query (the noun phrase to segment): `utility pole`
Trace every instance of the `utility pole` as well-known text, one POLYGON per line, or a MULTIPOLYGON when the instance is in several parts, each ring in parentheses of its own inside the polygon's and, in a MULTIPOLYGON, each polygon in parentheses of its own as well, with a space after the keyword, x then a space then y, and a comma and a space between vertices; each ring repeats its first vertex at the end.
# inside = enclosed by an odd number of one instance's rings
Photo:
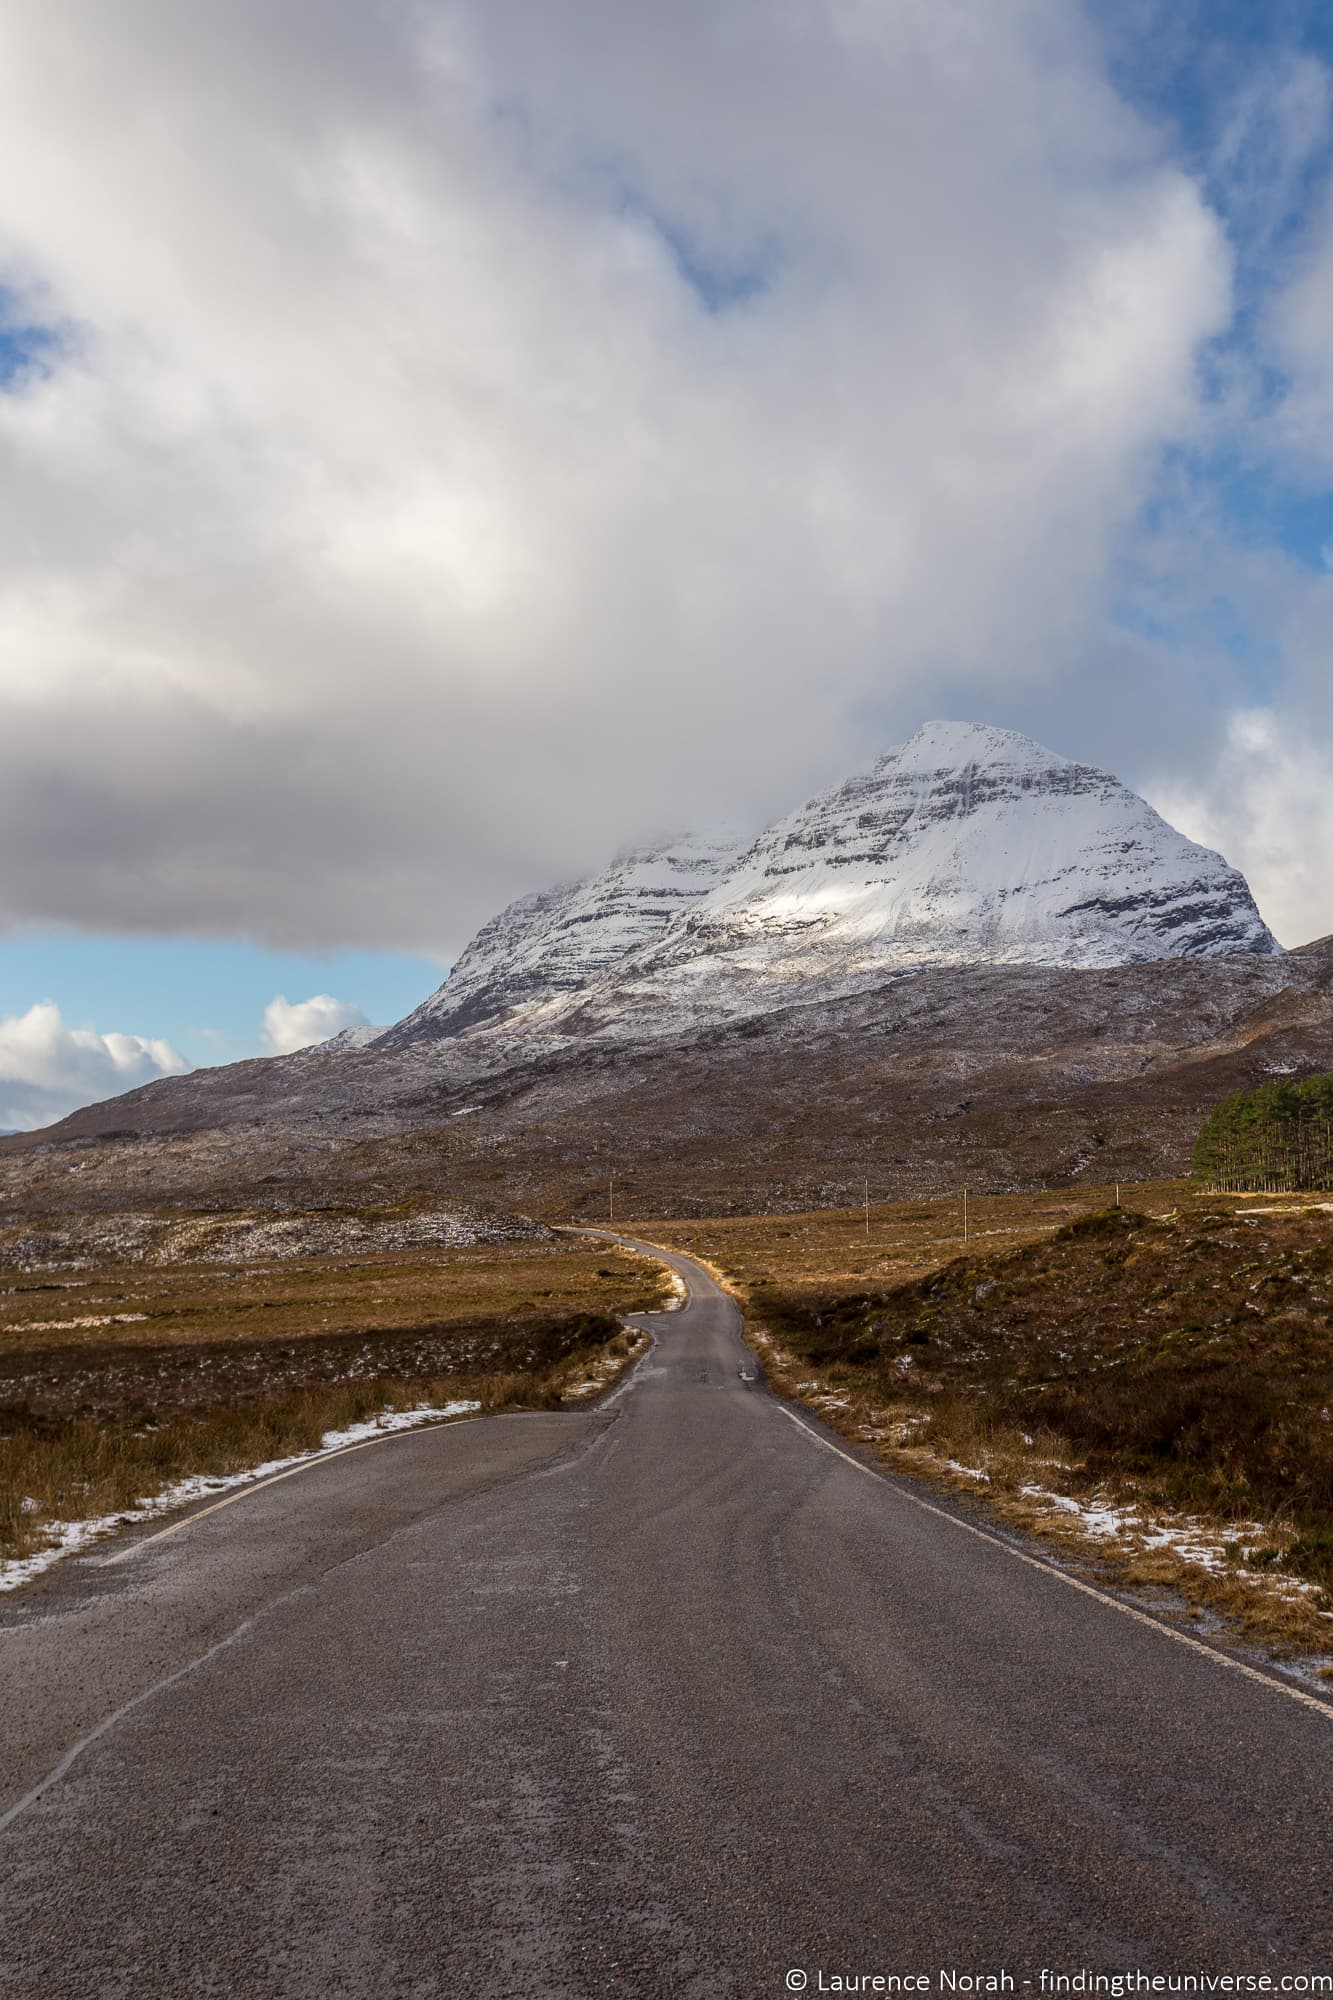
POLYGON ((614 1225, 614 1176, 610 1176, 608 1183, 608 1200, 609 1222, 614 1225))
POLYGON ((868 1242, 870 1233, 869 1206, 869 1183, 867 1177, 865 1181, 864 1207, 865 1219, 865 1234, 868 1242))
POLYGON ((1115 1205, 1118 1210, 1121 1205, 1121 1199, 1120 1182, 1115 1183, 1115 1205))
POLYGON ((969 1218, 968 1191, 965 1187, 963 1194, 963 1238, 965 1245, 969 1239, 969 1218))

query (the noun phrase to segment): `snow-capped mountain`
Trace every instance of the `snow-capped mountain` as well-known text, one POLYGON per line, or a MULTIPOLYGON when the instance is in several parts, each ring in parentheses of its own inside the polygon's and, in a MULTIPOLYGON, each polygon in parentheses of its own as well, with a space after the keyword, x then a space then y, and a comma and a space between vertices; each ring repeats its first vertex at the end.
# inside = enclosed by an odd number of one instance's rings
POLYGON ((735 863, 737 844, 735 838, 686 836, 624 852, 601 875, 519 898, 481 928, 458 959, 445 983, 424 1003, 380 1038, 383 1046, 456 1034, 467 1028, 508 1018, 513 1012, 567 999, 672 927, 735 863))
POLYGON ((737 859, 715 846, 676 845, 627 856, 592 882, 521 899, 479 933, 440 992, 383 1039, 386 1046, 500 1017, 556 1032, 614 1032, 714 1014, 751 1013, 801 997, 843 991, 888 972, 929 966, 1003 964, 1099 968, 1170 958, 1277 954, 1281 949, 1263 923, 1244 878, 1218 855, 1187 840, 1133 792, 1102 770, 1064 758, 1013 732, 975 724, 930 723, 867 772, 819 795, 771 828, 737 859))
POLYGON ((1014 732, 973 724, 931 723, 861 776, 815 798, 762 835, 729 875, 632 968, 663 969, 713 958, 738 959, 758 973, 802 977, 828 969, 975 962, 1107 966, 1169 957, 1278 951, 1242 876, 1215 853, 1189 842, 1134 793, 1104 771, 1063 758, 1014 732))

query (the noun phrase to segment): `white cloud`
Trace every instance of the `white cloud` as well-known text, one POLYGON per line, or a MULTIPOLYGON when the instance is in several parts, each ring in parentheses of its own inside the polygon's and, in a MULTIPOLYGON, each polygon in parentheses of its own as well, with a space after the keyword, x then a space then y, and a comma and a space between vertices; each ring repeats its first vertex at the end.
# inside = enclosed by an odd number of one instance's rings
POLYGON ((1199 426, 1196 357, 1229 314, 1230 252, 1197 188, 1116 96, 1069 0, 776 9, 765 0, 422 0, 293 0, 278 9, 239 0, 48 0, 0 17, 0 279, 64 340, 51 365, 0 400, 0 919, 254 934, 279 945, 388 944, 451 953, 500 900, 665 825, 769 815, 939 710, 1031 725, 1069 709, 1061 746, 1078 751, 1155 686, 1156 659, 1113 688, 1102 658, 1111 575, 1167 444, 1199 426))
POLYGON ((1265 920, 1282 943, 1290 948, 1333 933, 1333 890, 1328 859, 1333 853, 1333 760, 1320 740, 1299 727, 1294 718, 1268 710, 1237 711, 1230 720, 1222 752, 1206 782, 1155 795, 1154 803, 1189 836, 1221 851, 1245 873, 1265 920))
POLYGON ((264 1053, 272 1055, 286 1055, 322 1042, 349 1027, 366 1025, 366 1017, 360 1006, 342 1001, 329 994, 318 994, 294 1004, 279 994, 265 1008, 261 1031, 264 1053))
POLYGON ((56 1004, 41 1001, 23 1014, 0 1019, 0 1128, 27 1130, 51 1123, 80 1106, 114 1096, 165 1075, 183 1073, 192 1066, 167 1040, 116 1033, 101 1034, 88 1027, 68 1028, 56 1004))

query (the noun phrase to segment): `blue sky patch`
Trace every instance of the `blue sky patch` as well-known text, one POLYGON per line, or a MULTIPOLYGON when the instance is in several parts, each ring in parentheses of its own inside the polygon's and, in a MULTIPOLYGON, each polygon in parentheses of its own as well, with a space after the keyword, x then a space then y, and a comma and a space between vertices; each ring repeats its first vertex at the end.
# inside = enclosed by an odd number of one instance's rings
POLYGON ((730 264, 706 256, 683 234, 655 217, 654 226, 671 253, 677 269, 710 315, 719 316, 745 305, 764 294, 771 286, 777 263, 776 252, 768 259, 730 264))
POLYGON ((48 363, 56 343, 56 335, 53 329, 29 323, 10 295, 0 288, 0 391, 25 375, 35 367, 42 367, 48 363))
POLYGON ((275 950, 247 942, 150 936, 136 938, 33 929, 0 936, 0 1018, 22 1014, 38 1000, 55 1001, 67 1026, 168 1038, 194 1063, 207 1064, 240 1059, 260 1051, 260 1025, 265 1005, 280 992, 294 1003, 322 992, 360 1006, 370 1021, 387 1025, 409 1011, 441 983, 445 967, 416 954, 359 950, 322 954, 275 950))

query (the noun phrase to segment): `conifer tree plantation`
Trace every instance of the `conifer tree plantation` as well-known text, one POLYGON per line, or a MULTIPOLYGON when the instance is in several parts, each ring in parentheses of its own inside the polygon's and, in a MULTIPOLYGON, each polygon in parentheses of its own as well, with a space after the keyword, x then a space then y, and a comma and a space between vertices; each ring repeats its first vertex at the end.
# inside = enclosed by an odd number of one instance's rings
POLYGON ((1216 1107, 1200 1134, 1194 1150, 1193 1169, 1195 1178, 1217 1191, 1298 1192, 1333 1188, 1333 1074, 1323 1074, 1298 1082, 1279 1081, 1229 1096, 1216 1107))

